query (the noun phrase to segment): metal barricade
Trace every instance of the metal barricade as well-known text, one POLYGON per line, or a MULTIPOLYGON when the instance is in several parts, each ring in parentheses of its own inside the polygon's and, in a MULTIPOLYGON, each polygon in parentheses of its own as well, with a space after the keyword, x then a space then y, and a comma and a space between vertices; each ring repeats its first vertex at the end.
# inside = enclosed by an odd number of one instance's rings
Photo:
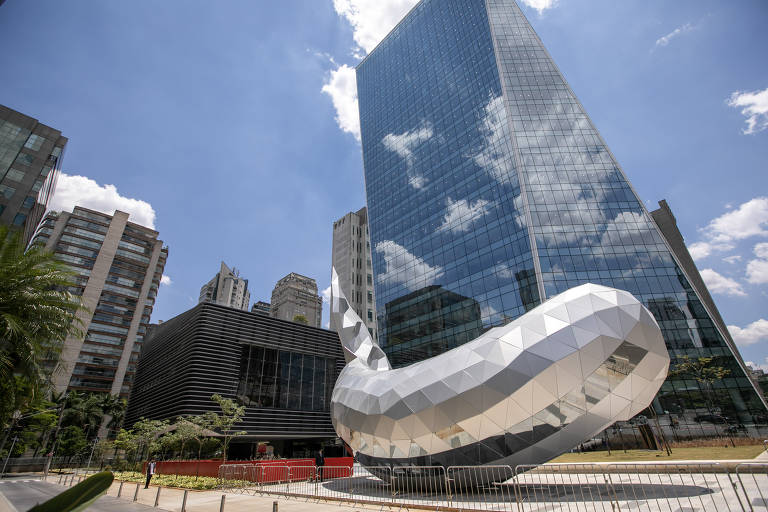
POLYGON ((489 465, 485 466, 449 466, 446 471, 449 502, 451 507, 464 510, 511 510, 516 509, 516 498, 513 478, 514 474, 512 467, 505 465, 489 465))
POLYGON ((768 463, 741 463, 736 466, 735 471, 735 476, 738 482, 742 495, 745 510, 749 510, 750 512, 764 510, 768 509, 768 463))
POLYGON ((726 467, 716 463, 689 463, 670 462, 666 463, 624 463, 607 465, 605 470, 613 489, 613 497, 620 507, 626 508, 627 504, 640 506, 644 508, 657 509, 671 505, 676 509, 689 510, 716 510, 720 512, 735 512, 743 509, 740 498, 733 485, 726 467))
POLYGON ((447 507, 449 499, 445 466, 394 466, 392 470, 392 483, 394 488, 393 501, 400 503, 425 506, 447 507))
POLYGON ((519 510, 537 510, 544 504, 560 505, 564 509, 585 510, 613 510, 613 489, 603 470, 603 466, 590 464, 549 464, 545 465, 519 465, 515 468, 514 489, 519 510))
POLYGON ((725 468, 716 463, 616 463, 612 464, 549 464, 538 466, 520 466, 516 467, 515 486, 520 510, 537 509, 545 503, 559 506, 563 509, 612 511, 616 510, 637 509, 656 511, 697 510, 728 512, 742 510, 741 498, 736 491, 725 468))

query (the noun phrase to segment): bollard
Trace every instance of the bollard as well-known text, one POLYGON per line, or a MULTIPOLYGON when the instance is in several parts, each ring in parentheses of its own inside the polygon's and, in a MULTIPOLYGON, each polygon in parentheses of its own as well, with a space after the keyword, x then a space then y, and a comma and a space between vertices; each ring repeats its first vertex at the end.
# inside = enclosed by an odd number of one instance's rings
POLYGON ((158 487, 154 503, 154 507, 156 508, 158 507, 160 494, 162 487, 158 487))
POLYGON ((181 512, 186 512, 186 505, 188 493, 188 490, 184 490, 183 500, 182 503, 181 512))
POLYGON ((226 495, 222 495, 221 500, 220 508, 219 512, 224 512, 225 502, 226 495))
POLYGON ((124 483, 124 482, 121 481, 119 485, 118 491, 117 494, 117 498, 120 498, 121 496, 122 491, 124 483))
POLYGON ((138 498, 138 495, 140 487, 140 483, 137 483, 135 491, 133 498, 133 501, 136 502, 138 498))
POLYGON ((57 483, 57 484, 61 484, 62 479, 63 475, 61 472, 57 483))
POLYGON ((275 501, 273 503, 273 512, 278 512, 278 503, 279 502, 275 501))

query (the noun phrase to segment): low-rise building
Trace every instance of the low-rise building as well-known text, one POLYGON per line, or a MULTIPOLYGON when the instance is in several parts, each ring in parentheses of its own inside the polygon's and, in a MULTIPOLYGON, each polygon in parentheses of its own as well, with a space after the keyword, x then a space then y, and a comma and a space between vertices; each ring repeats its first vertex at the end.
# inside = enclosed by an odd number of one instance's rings
POLYGON ((338 335, 330 331, 210 303, 203 303, 158 326, 144 347, 126 416, 126 424, 130 426, 141 418, 169 419, 219 410, 210 397, 216 393, 246 405, 245 419, 234 429, 245 431, 245 435, 234 439, 229 452, 232 458, 247 458, 254 455, 259 442, 267 441, 283 456, 304 455, 319 445, 335 442, 336 435, 331 422, 329 409, 332 387, 345 362, 338 335))

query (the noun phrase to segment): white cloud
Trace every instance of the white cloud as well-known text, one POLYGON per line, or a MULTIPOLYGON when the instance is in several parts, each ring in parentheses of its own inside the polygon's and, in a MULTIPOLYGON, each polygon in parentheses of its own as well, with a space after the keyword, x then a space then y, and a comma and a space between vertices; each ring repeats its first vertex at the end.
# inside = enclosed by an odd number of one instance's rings
POLYGON ((76 175, 68 175, 62 172, 58 177, 56 190, 49 205, 49 210, 60 211, 64 210, 71 211, 76 205, 112 215, 116 209, 130 214, 130 221, 154 230, 156 214, 150 203, 141 200, 126 197, 119 194, 116 187, 110 184, 101 186, 95 181, 87 177, 76 175))
POLYGON ((558 0, 522 0, 523 3, 528 6, 535 9, 540 13, 545 10, 551 8, 555 6, 558 0))
POLYGON ((768 373, 768 357, 766 357, 763 364, 758 364, 751 361, 745 361, 745 364, 749 367, 750 367, 754 370, 764 370, 762 371, 768 373))
POLYGON ((742 260, 742 256, 740 255, 730 255, 732 256, 725 257, 724 256, 723 261, 730 264, 734 264, 742 260))
POLYGON ((687 23, 679 27, 678 27, 671 32, 666 35, 659 38, 655 43, 655 47, 663 47, 668 45, 671 40, 679 36, 691 31, 695 28, 689 23, 687 23))
POLYGON ((484 114, 481 122, 483 139, 482 150, 472 157, 475 163, 496 180, 500 182, 504 181, 511 172, 511 165, 509 161, 506 143, 507 138, 507 119, 502 96, 490 98, 484 109, 484 114))
POLYGON ((740 346, 745 346, 752 345, 761 341, 768 340, 768 320, 763 319, 759 319, 742 328, 732 325, 727 326, 736 344, 740 346))
POLYGON ((382 140, 383 145, 389 150, 396 153, 405 160, 410 185, 417 190, 423 188, 426 184, 426 178, 413 171, 413 165, 415 157, 414 151, 417 147, 431 139, 434 133, 431 123, 422 121, 417 129, 407 131, 401 134, 387 134, 382 140))
POLYGON ((456 233, 468 231, 474 221, 479 219, 488 212, 490 202, 483 199, 479 199, 472 203, 464 199, 453 201, 448 197, 447 204, 447 209, 443 220, 443 224, 437 229, 442 230, 448 230, 456 233))
POLYGON ((724 276, 712 269, 704 269, 700 271, 701 276, 709 290, 713 293, 715 293, 732 296, 747 296, 740 284, 734 280, 724 276))
POLYGON ((331 285, 329 285, 329 286, 321 291, 321 293, 324 302, 330 302, 331 298, 331 285))
POLYGON ((357 45, 366 52, 370 52, 409 11, 419 0, 333 0, 335 11, 347 20, 353 28, 353 38, 357 45))
POLYGON ((688 250, 691 256, 694 260, 698 260, 703 259, 710 255, 712 251, 712 245, 706 242, 697 242, 688 246, 688 250))
POLYGON ((755 284, 764 284, 768 283, 768 260, 756 259, 750 261, 747 265, 746 273, 748 282, 755 284))
POLYGON ((764 259, 768 259, 768 243, 759 243, 754 246, 753 251, 755 255, 759 258, 764 259))
POLYGON ((758 197, 740 205, 736 210, 732 210, 713 220, 704 230, 708 237, 717 242, 729 242, 735 240, 745 239, 754 236, 768 236, 768 197, 758 197))
POLYGON ((163 285, 169 286, 173 284, 173 283, 172 279, 168 276, 164 274, 163 274, 160 281, 160 284, 163 285))
MULTIPOLYGON (((705 240, 693 243, 688 248, 694 260, 701 260, 716 252, 728 251, 734 248, 736 241, 757 236, 768 236, 768 197, 757 197, 746 202, 709 222, 707 226, 699 230, 705 240)), ((732 264, 739 260, 740 256, 730 256, 724 260, 732 264)))
POLYGON ((748 282, 755 284, 764 284, 768 283, 768 243, 759 243, 754 246, 753 251, 757 258, 750 261, 747 265, 746 274, 748 282))
POLYGON ((443 268, 439 266, 431 266, 422 259, 408 252, 405 248, 393 241, 386 240, 376 244, 375 250, 383 255, 386 271, 378 276, 378 280, 383 283, 404 284, 412 291, 431 285, 438 278, 444 273, 443 268))
POLYGON ((768 128, 768 88, 761 91, 743 92, 739 91, 733 92, 727 102, 728 106, 736 108, 742 107, 741 114, 747 117, 746 122, 747 126, 743 131, 744 134, 753 134, 768 128))
POLYGON ((322 87, 322 92, 330 96, 336 111, 336 115, 335 119, 340 129, 345 132, 352 134, 360 142, 360 130, 356 78, 355 69, 345 64, 337 67, 336 69, 331 71, 327 82, 322 87))

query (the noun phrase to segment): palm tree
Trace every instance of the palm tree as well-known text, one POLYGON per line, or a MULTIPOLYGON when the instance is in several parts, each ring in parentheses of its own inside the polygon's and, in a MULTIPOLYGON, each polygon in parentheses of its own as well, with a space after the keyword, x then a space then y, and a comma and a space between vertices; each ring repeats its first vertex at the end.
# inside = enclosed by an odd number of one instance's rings
POLYGON ((125 398, 110 394, 105 394, 101 396, 101 408, 104 412, 106 423, 104 427, 110 431, 117 432, 121 426, 125 415, 125 410, 127 404, 125 398))
MULTIPOLYGON (((40 246, 34 246, 25 251, 20 232, 0 225, 0 396, 6 397, 6 403, 30 402, 49 385, 43 370, 44 361, 56 355, 67 335, 78 331, 79 326, 74 314, 82 307, 79 298, 68 291, 68 287, 73 285, 74 274, 40 246), (32 386, 25 400, 19 400, 17 386, 13 385, 14 375, 19 376, 32 386)), ((6 426, 13 412, 0 407, 0 427, 6 426)))
POLYGON ((101 406, 102 400, 101 395, 97 394, 86 395, 70 392, 69 406, 64 412, 64 423, 67 425, 75 425, 84 429, 86 435, 86 439, 90 438, 90 434, 94 429, 98 429, 104 417, 104 412, 101 406))

